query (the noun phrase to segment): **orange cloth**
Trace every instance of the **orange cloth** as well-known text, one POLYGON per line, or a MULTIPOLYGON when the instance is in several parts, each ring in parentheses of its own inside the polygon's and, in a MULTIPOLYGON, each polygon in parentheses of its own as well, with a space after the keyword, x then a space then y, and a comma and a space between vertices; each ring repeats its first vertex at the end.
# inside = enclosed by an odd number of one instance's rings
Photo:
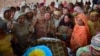
POLYGON ((88 44, 88 40, 91 38, 89 38, 90 34, 88 25, 87 21, 87 17, 83 14, 79 14, 79 15, 75 17, 75 24, 76 24, 73 31, 70 43, 71 46, 70 46, 73 52, 74 51, 75 52, 77 48, 84 46, 86 46, 88 44), (79 26, 76 21, 76 19, 77 17, 81 19, 83 21, 84 25, 85 26, 79 26))

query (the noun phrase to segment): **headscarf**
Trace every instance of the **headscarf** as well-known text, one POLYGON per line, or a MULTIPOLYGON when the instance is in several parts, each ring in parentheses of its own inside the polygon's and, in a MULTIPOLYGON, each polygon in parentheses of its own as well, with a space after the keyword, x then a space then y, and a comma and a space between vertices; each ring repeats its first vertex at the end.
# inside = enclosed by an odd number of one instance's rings
POLYGON ((5 7, 1 9, 1 11, 0 16, 2 20, 5 20, 4 15, 5 11, 10 10, 10 7, 5 7))
POLYGON ((56 11, 53 12, 55 16, 56 15, 60 15, 61 13, 61 12, 56 10, 56 11))
POLYGON ((14 17, 15 22, 21 15, 23 15, 25 14, 19 11, 16 11, 14 17))
POLYGON ((100 34, 98 34, 92 38, 91 42, 91 46, 96 50, 100 51, 100 34))
POLYGON ((90 13, 90 16, 96 15, 100 14, 98 12, 94 11, 90 13))
POLYGON ((90 37, 90 32, 89 29, 88 22, 86 21, 88 21, 86 16, 83 14, 79 14, 79 15, 75 17, 75 25, 76 23, 75 27, 79 26, 77 23, 76 18, 80 18, 83 22, 85 25, 83 26, 85 26, 87 30, 87 34, 89 35, 88 37, 90 37))
POLYGON ((25 11, 25 13, 31 12, 31 9, 30 8, 26 8, 25 11))
POLYGON ((24 1, 22 1, 20 7, 21 8, 26 5, 26 2, 24 1))

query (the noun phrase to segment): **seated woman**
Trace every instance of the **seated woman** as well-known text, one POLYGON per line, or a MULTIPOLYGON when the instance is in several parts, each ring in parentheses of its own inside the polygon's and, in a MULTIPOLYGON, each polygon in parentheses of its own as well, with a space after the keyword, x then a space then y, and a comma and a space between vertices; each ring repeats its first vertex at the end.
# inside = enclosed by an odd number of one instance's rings
POLYGON ((90 45, 83 47, 79 48, 77 51, 76 56, 100 56, 100 33, 98 34, 92 38, 91 43, 90 45))
POLYGON ((88 43, 90 38, 89 35, 90 37, 89 29, 86 16, 84 14, 80 14, 76 17, 75 18, 75 25, 74 29, 72 33, 70 44, 70 46, 74 54, 76 52, 77 48, 82 47, 88 45, 88 43))
POLYGON ((5 27, 7 27, 5 22, 4 21, 0 19, 0 53, 4 56, 14 56, 13 50, 12 49, 10 40, 11 40, 12 35, 6 33, 7 28, 5 27))

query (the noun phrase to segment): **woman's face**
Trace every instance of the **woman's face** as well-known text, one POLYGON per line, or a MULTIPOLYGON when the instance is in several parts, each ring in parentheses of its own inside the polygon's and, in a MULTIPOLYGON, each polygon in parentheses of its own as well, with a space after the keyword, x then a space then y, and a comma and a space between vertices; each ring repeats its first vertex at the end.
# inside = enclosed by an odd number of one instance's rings
POLYGON ((64 18, 64 22, 69 22, 69 20, 70 20, 68 16, 65 16, 64 18))
POLYGON ((35 8, 33 11, 32 9, 33 15, 36 15, 37 14, 37 10, 35 8))
POLYGON ((63 8, 63 14, 65 14, 69 13, 68 10, 63 8))
POLYGON ((5 18, 9 20, 11 19, 11 11, 9 10, 7 11, 5 11, 4 15, 4 19, 5 18))
POLYGON ((45 15, 45 19, 48 20, 52 17, 51 16, 50 13, 46 13, 45 15))
POLYGON ((43 13, 45 12, 45 7, 40 7, 40 12, 43 13))
POLYGON ((31 19, 33 18, 33 13, 32 12, 29 12, 27 13, 26 14, 29 19, 31 19))
POLYGON ((17 21, 18 23, 23 24, 25 21, 25 16, 23 15, 19 17, 17 21))
POLYGON ((98 21, 98 16, 97 15, 93 15, 92 17, 91 15, 91 20, 94 22, 98 21))
POLYGON ((79 26, 83 26, 84 24, 84 23, 79 17, 78 19, 77 17, 76 22, 79 26))

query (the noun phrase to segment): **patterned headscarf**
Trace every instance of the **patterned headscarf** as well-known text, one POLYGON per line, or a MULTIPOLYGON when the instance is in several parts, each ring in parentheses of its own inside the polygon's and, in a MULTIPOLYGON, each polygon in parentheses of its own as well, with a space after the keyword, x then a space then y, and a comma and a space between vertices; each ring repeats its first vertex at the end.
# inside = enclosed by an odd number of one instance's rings
POLYGON ((95 49, 99 51, 100 51, 100 33, 98 34, 92 38, 91 42, 91 46, 95 49))

